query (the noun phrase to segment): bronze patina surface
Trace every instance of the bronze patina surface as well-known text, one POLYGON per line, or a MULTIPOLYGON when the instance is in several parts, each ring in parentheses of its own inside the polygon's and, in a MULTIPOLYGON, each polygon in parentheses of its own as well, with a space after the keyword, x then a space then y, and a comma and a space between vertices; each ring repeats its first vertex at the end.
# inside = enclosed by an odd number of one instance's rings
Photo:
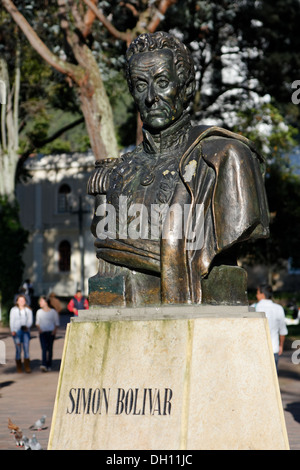
POLYGON ((236 247, 245 240, 269 236, 269 214, 264 185, 264 159, 245 137, 215 126, 192 126, 188 109, 193 99, 195 87, 194 65, 187 47, 168 33, 160 32, 140 35, 129 47, 126 55, 128 84, 143 122, 143 142, 132 151, 117 159, 108 159, 96 162, 95 169, 88 182, 88 193, 95 196, 95 214, 92 225, 100 271, 90 281, 90 305, 108 305, 137 306, 153 304, 192 303, 247 304, 247 280, 245 271, 236 266, 236 247))

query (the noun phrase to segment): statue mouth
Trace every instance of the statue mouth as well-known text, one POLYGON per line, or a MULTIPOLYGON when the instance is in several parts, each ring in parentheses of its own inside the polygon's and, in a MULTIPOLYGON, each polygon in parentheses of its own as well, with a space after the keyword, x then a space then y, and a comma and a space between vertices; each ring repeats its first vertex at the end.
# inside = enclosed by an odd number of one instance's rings
POLYGON ((168 111, 167 109, 163 109, 159 108, 161 109, 151 109, 147 111, 147 117, 154 118, 159 118, 166 119, 164 118, 168 117, 168 111))
POLYGON ((151 107, 148 111, 147 110, 148 114, 154 115, 159 114, 159 115, 164 114, 168 111, 167 110, 160 107, 151 107))

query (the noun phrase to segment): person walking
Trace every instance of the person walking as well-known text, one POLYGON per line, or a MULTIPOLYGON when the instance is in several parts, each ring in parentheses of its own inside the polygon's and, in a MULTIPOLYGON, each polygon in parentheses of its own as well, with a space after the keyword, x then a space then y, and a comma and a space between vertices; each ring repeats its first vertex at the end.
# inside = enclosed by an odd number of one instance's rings
POLYGON ((24 368, 26 373, 31 373, 29 352, 30 334, 30 329, 32 325, 33 321, 33 317, 31 308, 27 304, 25 295, 21 294, 16 297, 16 304, 10 311, 10 328, 13 339, 15 344, 16 352, 15 358, 16 362, 17 372, 23 372, 22 366, 21 355, 23 346, 24 364, 24 368))
POLYGON ((82 295, 81 289, 77 289, 75 296, 71 299, 67 306, 68 310, 76 316, 78 316, 78 310, 88 309, 89 308, 89 304, 87 299, 82 295))
POLYGON ((271 286, 265 284, 261 284, 257 289, 256 297, 259 302, 255 304, 255 308, 257 312, 264 312, 267 318, 270 330, 271 339, 275 362, 276 368, 277 370, 279 356, 282 354, 284 345, 285 337, 288 333, 285 321, 285 315, 284 310, 282 306, 273 302, 272 298, 273 296, 273 292, 271 286))
POLYGON ((54 341, 58 325, 59 327, 59 317, 57 311, 53 308, 50 307, 48 300, 45 295, 39 298, 39 303, 40 309, 37 310, 36 317, 36 326, 39 332, 40 341, 42 352, 42 363, 40 367, 41 371, 45 372, 50 371, 52 366, 53 346, 54 341))

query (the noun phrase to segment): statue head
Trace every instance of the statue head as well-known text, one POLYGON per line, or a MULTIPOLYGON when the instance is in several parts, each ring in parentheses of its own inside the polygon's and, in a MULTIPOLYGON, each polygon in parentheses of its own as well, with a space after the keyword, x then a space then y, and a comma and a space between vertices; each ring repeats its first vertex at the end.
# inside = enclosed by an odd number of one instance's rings
POLYGON ((176 38, 168 33, 158 32, 153 34, 142 34, 131 43, 126 53, 127 66, 126 70, 128 83, 130 91, 140 112, 144 126, 154 132, 158 132, 168 127, 181 117, 193 98, 195 89, 195 76, 193 60, 187 47, 176 38))

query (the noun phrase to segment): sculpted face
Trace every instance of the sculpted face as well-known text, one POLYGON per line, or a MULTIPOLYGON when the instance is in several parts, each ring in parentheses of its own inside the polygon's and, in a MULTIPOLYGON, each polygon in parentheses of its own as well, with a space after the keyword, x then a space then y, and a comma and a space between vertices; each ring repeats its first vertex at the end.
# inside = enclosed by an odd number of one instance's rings
POLYGON ((168 127, 182 115, 184 108, 183 88, 180 82, 175 65, 172 51, 165 49, 155 51, 136 54, 131 58, 130 65, 130 73, 133 86, 133 97, 140 112, 141 118, 145 126, 153 132, 158 132, 168 127))

